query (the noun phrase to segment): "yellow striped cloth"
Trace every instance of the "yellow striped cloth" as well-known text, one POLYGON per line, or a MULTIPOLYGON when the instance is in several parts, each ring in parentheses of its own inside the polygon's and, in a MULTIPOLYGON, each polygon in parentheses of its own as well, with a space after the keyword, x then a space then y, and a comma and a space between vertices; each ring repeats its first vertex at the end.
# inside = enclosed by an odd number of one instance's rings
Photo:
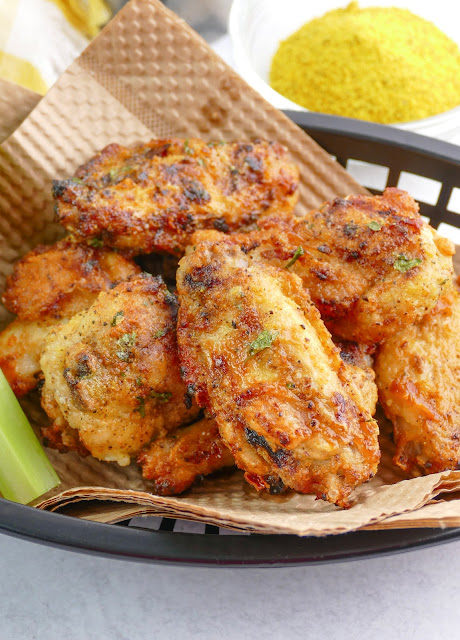
POLYGON ((111 17, 111 13, 104 0, 0 0, 0 78, 13 82, 43 95, 72 61, 79 55, 101 28, 111 17))

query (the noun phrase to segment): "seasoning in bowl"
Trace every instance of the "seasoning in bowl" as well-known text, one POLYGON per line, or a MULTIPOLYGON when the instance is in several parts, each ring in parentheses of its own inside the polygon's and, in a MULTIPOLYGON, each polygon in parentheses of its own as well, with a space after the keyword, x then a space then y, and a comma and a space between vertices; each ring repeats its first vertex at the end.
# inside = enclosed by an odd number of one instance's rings
POLYGON ((272 61, 270 73, 270 86, 281 94, 309 110, 361 119, 385 124, 406 122, 426 118, 449 110, 460 105, 460 51, 457 44, 433 24, 407 10, 394 7, 379 7, 359 8, 358 2, 352 2, 347 7, 334 10, 305 24, 296 32, 280 43, 272 61))

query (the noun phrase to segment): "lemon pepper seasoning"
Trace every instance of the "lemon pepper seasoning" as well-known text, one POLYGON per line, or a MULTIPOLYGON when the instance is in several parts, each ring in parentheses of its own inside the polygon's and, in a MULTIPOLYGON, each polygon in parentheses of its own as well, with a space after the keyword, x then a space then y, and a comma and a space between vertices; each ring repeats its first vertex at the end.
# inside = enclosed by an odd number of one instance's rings
POLYGON ((425 118, 448 110, 460 105, 460 52, 458 46, 434 25, 405 9, 374 7, 361 9, 355 1, 345 8, 334 10, 306 24, 281 43, 272 61, 270 76, 270 85, 281 94, 302 106, 314 111, 357 118, 382 123, 396 123, 425 118))

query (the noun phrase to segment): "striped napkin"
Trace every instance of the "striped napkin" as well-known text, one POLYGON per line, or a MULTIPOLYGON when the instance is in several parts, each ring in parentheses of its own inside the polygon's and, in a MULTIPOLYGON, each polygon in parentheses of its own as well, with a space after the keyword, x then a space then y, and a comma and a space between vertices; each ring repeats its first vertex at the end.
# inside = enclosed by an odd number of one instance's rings
POLYGON ((0 0, 0 78, 13 82, 38 93, 44 95, 59 76, 84 49, 101 28, 111 17, 111 12, 103 0, 0 0))

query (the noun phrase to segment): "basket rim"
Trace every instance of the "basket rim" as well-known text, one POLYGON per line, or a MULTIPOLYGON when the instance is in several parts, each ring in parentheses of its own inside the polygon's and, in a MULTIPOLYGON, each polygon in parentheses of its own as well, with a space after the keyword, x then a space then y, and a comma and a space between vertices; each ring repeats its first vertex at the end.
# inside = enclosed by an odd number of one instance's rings
POLYGON ((355 119, 312 112, 302 112, 294 110, 285 110, 284 113, 299 126, 313 133, 327 133, 342 137, 350 137, 367 142, 399 147, 405 150, 456 165, 460 165, 460 146, 441 140, 420 134, 402 130, 390 125, 384 125, 355 119))

